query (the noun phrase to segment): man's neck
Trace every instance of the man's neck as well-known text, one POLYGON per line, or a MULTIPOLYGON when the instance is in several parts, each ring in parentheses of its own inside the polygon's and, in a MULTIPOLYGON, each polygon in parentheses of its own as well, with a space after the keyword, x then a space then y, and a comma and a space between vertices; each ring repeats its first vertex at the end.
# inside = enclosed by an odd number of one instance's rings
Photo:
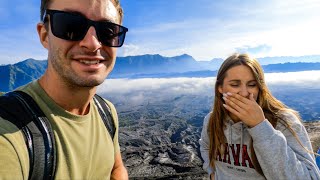
POLYGON ((96 91, 96 87, 77 87, 68 85, 64 82, 56 77, 50 76, 46 71, 45 73, 39 80, 39 84, 51 98, 60 106, 64 109, 71 113, 79 115, 84 115, 88 113, 89 113, 90 107, 90 101, 93 97, 96 91))

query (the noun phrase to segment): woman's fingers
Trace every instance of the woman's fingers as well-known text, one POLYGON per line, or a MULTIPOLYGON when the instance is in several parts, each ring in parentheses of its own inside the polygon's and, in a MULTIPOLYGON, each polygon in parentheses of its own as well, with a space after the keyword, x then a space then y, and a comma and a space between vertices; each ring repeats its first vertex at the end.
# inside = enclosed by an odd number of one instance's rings
POLYGON ((224 107, 230 112, 235 115, 239 118, 241 117, 241 114, 236 110, 230 106, 226 104, 223 104, 224 107))
POLYGON ((242 107, 246 106, 241 102, 237 100, 236 99, 231 97, 223 96, 223 98, 225 102, 226 105, 235 110, 239 112, 243 111, 244 108, 242 107))
POLYGON ((228 100, 231 102, 232 102, 238 106, 242 108, 246 106, 245 102, 241 101, 243 100, 238 97, 232 95, 234 94, 228 93, 229 94, 225 93, 224 92, 223 97, 225 101, 228 100))
POLYGON ((254 98, 253 94, 249 94, 249 98, 243 97, 241 95, 237 94, 226 93, 223 97, 225 103, 223 106, 230 112, 235 115, 239 118, 246 124, 250 126, 254 126, 258 123, 264 120, 264 114, 261 108, 258 104, 254 98))

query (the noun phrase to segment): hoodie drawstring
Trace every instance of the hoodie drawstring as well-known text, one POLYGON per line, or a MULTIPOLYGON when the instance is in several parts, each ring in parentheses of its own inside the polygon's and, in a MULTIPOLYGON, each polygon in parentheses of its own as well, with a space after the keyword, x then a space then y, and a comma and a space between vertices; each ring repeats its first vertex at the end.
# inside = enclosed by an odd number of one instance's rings
POLYGON ((232 125, 230 119, 229 122, 229 128, 230 126, 229 130, 230 128, 229 137, 230 141, 230 145, 232 145, 232 125))
POLYGON ((243 123, 241 123, 241 138, 240 151, 240 156, 238 156, 242 158, 242 153, 243 149, 242 151, 243 141, 243 123))

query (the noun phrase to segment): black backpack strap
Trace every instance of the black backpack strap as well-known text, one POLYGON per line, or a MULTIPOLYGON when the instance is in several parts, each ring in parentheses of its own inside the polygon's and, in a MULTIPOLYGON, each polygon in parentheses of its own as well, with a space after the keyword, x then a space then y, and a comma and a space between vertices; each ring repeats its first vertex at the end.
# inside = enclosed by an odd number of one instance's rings
POLYGON ((55 168, 56 162, 55 149, 55 142, 54 137, 51 126, 47 118, 38 106, 36 102, 27 94, 21 91, 14 91, 6 94, 0 97, 0 116, 4 119, 9 121, 16 125, 23 133, 24 135, 28 151, 30 164, 29 179, 33 180, 36 179, 41 179, 50 180, 54 178, 55 168))
POLYGON ((103 98, 96 94, 95 94, 94 98, 93 98, 96 105, 98 109, 100 115, 110 135, 112 139, 114 138, 116 129, 115 126, 114 121, 112 117, 111 110, 110 108, 103 98))

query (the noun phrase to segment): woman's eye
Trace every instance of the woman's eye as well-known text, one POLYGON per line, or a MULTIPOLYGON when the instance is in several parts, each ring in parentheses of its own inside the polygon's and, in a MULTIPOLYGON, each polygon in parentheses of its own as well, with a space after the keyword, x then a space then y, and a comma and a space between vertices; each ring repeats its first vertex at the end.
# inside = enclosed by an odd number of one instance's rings
POLYGON ((236 84, 231 84, 230 86, 234 87, 238 87, 240 85, 236 84))
POLYGON ((250 84, 247 86, 252 87, 256 87, 256 84, 250 84))

